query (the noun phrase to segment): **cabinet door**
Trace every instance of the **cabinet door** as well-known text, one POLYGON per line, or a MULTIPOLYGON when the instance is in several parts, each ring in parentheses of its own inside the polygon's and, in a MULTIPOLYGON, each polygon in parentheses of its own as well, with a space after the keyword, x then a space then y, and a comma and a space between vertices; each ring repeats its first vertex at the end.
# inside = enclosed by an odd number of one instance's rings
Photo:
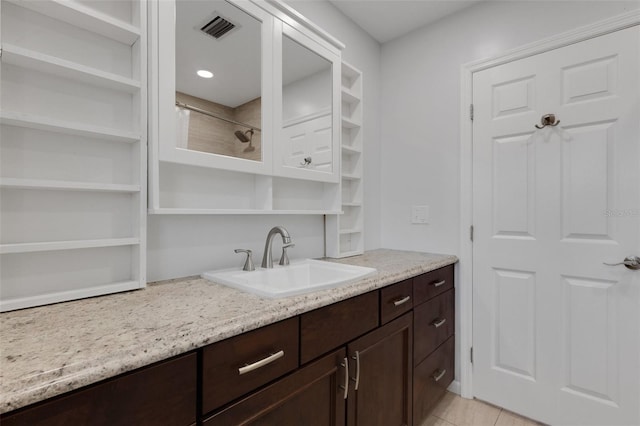
POLYGON ((412 314, 411 312, 371 332, 348 345, 348 352, 350 363, 351 383, 347 409, 348 425, 375 426, 389 426, 412 425, 412 419, 412 314))
POLYGON ((196 423, 197 376, 197 355, 192 353, 145 368, 41 403, 10 414, 0 420, 1 426, 38 425, 46 426, 89 425, 95 426, 132 425, 140 426, 149 425, 186 426, 196 423))
POLYGON ((343 387, 346 379, 344 366, 346 352, 343 348, 306 366, 290 375, 259 391, 252 394, 205 420, 203 424, 207 426, 250 425, 293 425, 316 426, 340 426, 345 424, 345 404, 343 387))

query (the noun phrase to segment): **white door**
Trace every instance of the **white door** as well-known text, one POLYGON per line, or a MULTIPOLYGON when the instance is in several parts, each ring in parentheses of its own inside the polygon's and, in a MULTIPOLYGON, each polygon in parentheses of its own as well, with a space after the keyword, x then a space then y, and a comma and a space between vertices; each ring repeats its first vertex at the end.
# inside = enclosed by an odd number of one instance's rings
POLYGON ((621 266, 606 266, 602 262, 618 262, 629 256, 640 256, 640 155, 639 68, 640 32, 637 26, 475 73, 472 81, 475 116, 473 126, 473 220, 475 235, 473 254, 473 390, 476 397, 549 424, 596 425, 640 425, 640 272, 621 266), (533 128, 544 114, 554 113, 560 124, 540 130, 533 128))

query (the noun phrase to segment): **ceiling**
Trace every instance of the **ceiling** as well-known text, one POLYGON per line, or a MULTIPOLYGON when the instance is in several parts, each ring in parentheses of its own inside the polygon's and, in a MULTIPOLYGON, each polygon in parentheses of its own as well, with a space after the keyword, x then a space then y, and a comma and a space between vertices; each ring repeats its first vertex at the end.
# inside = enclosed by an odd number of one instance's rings
POLYGON ((446 16, 468 7, 483 0, 328 0, 381 44, 420 28, 434 22, 446 16))

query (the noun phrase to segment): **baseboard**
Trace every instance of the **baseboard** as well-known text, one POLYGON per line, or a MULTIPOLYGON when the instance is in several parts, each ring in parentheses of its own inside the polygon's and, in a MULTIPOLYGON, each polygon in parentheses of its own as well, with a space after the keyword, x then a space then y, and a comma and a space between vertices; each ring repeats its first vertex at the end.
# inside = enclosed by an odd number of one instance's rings
POLYGON ((461 386, 460 381, 456 380, 455 380, 449 385, 448 390, 449 391, 456 394, 460 395, 461 391, 461 386))

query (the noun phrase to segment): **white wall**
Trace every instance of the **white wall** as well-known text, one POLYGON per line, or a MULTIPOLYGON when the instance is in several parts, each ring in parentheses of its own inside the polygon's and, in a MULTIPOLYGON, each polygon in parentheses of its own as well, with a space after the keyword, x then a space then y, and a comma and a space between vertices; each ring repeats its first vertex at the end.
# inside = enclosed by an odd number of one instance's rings
MULTIPOLYGON (((459 172, 459 90, 461 65, 478 59, 490 57, 507 50, 556 34, 640 7, 640 2, 590 1, 499 1, 484 2, 383 45, 381 62, 382 74, 381 114, 382 152, 382 247, 459 254, 459 172), (417 204, 430 206, 429 225, 411 225, 410 220, 411 205, 417 204)), ((461 355, 458 348, 456 359, 456 378, 459 378, 461 355)), ((456 337, 460 336, 459 309, 456 321, 456 337)), ((459 292, 455 303, 459 306, 459 292)))
POLYGON ((481 3, 383 45, 381 65, 382 73, 381 117, 382 151, 382 246, 386 247, 457 254, 459 237, 459 85, 461 64, 495 55, 500 52, 640 7, 640 2, 594 1, 490 1, 481 3), (410 223, 411 204, 430 206, 429 225, 414 225, 410 223))
MULTIPOLYGON (((242 257, 233 253, 233 248, 248 248, 254 250, 254 262, 260 261, 267 232, 272 226, 283 225, 288 229, 296 246, 288 251, 292 259, 304 257, 320 257, 324 252, 323 216, 167 216, 150 215, 148 221, 148 240, 147 261, 148 281, 154 281, 197 274, 205 270, 242 265, 242 257)), ((291 5, 308 18, 347 45, 343 58, 364 72, 365 80, 364 129, 366 141, 365 170, 366 245, 367 249, 380 247, 380 148, 379 127, 380 45, 329 3, 324 1, 290 1, 291 5)), ((275 259, 279 258, 280 242, 274 243, 275 259)))

